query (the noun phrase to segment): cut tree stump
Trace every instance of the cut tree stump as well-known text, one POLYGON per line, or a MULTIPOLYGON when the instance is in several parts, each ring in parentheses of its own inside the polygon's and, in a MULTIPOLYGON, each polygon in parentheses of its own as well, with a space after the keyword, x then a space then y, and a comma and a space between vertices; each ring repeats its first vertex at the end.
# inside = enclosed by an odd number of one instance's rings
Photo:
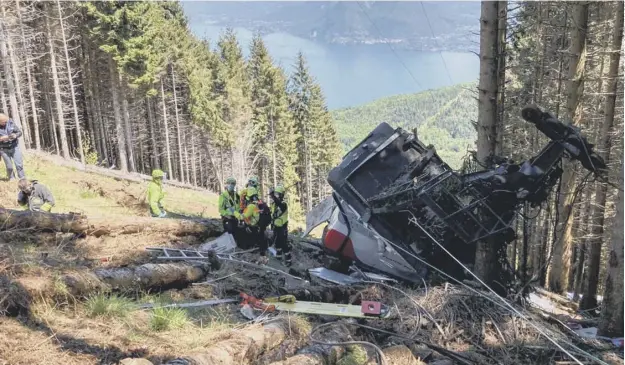
MULTIPOLYGON (((313 343, 298 350, 296 355, 281 361, 271 363, 270 365, 317 365, 336 364, 346 353, 346 346, 332 346, 313 343)), ((346 327, 342 325, 335 325, 322 332, 324 334, 316 333, 315 339, 319 338, 321 340, 328 343, 336 343, 351 340, 350 333, 346 327)))
POLYGON ((15 229, 25 229, 30 228, 44 231, 63 232, 95 236, 132 234, 146 232, 169 234, 180 236, 191 235, 205 237, 219 236, 224 230, 220 219, 176 219, 141 217, 127 217, 93 218, 78 214, 61 214, 13 210, 0 208, 0 231, 15 229))
POLYGON ((249 327, 243 329, 235 332, 232 337, 226 340, 220 341, 210 346, 200 353, 192 355, 185 356, 169 361, 164 365, 237 365, 248 364, 254 361, 262 352, 270 350, 277 347, 282 343, 286 336, 288 325, 286 320, 281 319, 276 321, 268 323, 263 326, 249 327))
POLYGON ((417 359, 412 352, 407 346, 403 345, 398 345, 383 349, 383 352, 386 358, 388 365, 425 365, 425 363, 417 359))

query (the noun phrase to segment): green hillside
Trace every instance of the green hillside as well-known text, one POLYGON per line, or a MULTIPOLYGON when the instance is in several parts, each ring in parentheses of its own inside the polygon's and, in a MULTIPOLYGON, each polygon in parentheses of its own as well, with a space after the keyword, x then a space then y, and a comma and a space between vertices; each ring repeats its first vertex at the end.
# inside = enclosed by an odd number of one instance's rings
POLYGON ((336 110, 332 112, 343 147, 346 152, 363 139, 376 126, 382 122, 386 122, 395 127, 400 127, 411 130, 417 126, 419 138, 427 144, 433 144, 441 157, 454 168, 460 167, 462 157, 466 154, 467 147, 473 147, 477 134, 473 124, 477 117, 477 103, 474 96, 475 84, 470 83, 456 85, 434 90, 430 90, 415 94, 392 96, 359 106, 336 110))

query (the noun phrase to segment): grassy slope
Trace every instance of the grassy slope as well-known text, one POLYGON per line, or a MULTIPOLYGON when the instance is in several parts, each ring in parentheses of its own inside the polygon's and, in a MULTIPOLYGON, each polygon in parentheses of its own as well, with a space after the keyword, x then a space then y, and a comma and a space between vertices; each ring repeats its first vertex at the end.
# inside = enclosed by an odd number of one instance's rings
MULTIPOLYGON (((45 159, 27 155, 25 165, 27 176, 31 179, 36 179, 50 188, 54 195, 56 200, 55 212, 79 212, 91 216, 147 216, 147 206, 144 202, 147 183, 141 184, 116 180, 111 178, 79 171, 71 168, 56 165, 45 159)), ((172 212, 189 215, 205 217, 218 217, 217 200, 217 195, 213 193, 166 186, 165 209, 172 212)), ((1 180, 0 185, 0 204, 6 208, 16 208, 17 184, 1 180)), ((0 176, 6 176, 3 163, 0 169, 0 176)))
POLYGON ((473 147, 476 136, 476 132, 471 123, 477 119, 477 104, 472 93, 473 83, 456 85, 434 90, 430 90, 415 94, 393 96, 377 100, 360 106, 337 110, 332 112, 343 147, 347 151, 362 140, 367 134, 381 122, 386 122, 395 127, 400 127, 411 130, 417 126, 419 136, 425 143, 434 145, 441 156, 453 167, 459 168, 461 159, 465 154, 468 147, 473 147))

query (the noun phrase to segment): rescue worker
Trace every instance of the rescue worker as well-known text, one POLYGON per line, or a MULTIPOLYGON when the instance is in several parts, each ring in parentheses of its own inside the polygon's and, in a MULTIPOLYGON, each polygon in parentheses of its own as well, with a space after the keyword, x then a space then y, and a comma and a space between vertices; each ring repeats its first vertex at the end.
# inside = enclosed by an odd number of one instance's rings
POLYGON ((6 166, 7 177, 10 181, 15 179, 15 176, 13 166, 14 164, 18 179, 26 179, 23 167, 23 156, 18 141, 22 134, 22 132, 12 119, 10 119, 7 115, 0 113, 0 154, 6 166))
POLYGON ((50 212, 55 203, 55 199, 49 189, 44 185, 35 180, 30 181, 26 179, 20 179, 18 183, 19 192, 17 199, 19 205, 31 211, 50 212))
POLYGON ((244 222, 246 237, 246 242, 248 246, 258 245, 260 250, 260 255, 259 264, 265 264, 268 262, 267 253, 267 242, 262 235, 259 225, 260 215, 260 211, 257 204, 259 203, 258 194, 258 190, 254 187, 249 186, 246 190, 246 198, 247 204, 242 214, 242 218, 244 222))
POLYGON ((253 176, 248 179, 248 181, 244 189, 239 193, 240 199, 240 205, 239 207, 242 212, 245 208, 247 200, 246 201, 247 188, 252 187, 256 188, 258 190, 259 181, 257 176, 253 176))
POLYGON ((238 218, 240 218, 240 214, 238 210, 237 203, 240 199, 239 195, 236 191, 236 180, 233 176, 226 179, 225 190, 220 194, 218 202, 219 210, 222 220, 224 231, 234 235, 238 225, 238 218))
POLYGON ((166 212, 163 208, 162 204, 165 194, 163 190, 163 181, 165 174, 162 170, 158 169, 152 170, 152 180, 149 184, 147 190, 147 200, 149 205, 150 213, 152 217, 157 217, 162 218, 166 217, 166 212))
POLYGON ((276 258, 282 260, 284 254, 284 261, 286 266, 291 266, 292 262, 291 251, 291 246, 288 240, 288 209, 285 197, 285 188, 281 185, 279 185, 270 191, 270 196, 272 200, 271 208, 271 214, 272 220, 271 225, 274 235, 274 241, 276 248, 276 258))

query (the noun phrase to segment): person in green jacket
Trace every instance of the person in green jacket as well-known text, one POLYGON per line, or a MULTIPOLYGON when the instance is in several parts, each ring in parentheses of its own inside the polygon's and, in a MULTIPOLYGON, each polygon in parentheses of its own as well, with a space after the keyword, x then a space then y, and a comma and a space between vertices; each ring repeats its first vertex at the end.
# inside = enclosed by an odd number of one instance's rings
POLYGON ((291 251, 291 246, 288 240, 288 208, 285 197, 285 188, 281 185, 279 185, 270 191, 270 195, 272 202, 270 209, 271 211, 272 223, 271 223, 274 236, 274 240, 276 248, 276 258, 282 261, 283 254, 285 263, 287 266, 291 266, 292 262, 291 251))
POLYGON ((224 231, 229 233, 234 236, 238 227, 238 219, 240 219, 239 206, 239 202, 240 198, 238 193, 236 191, 236 179, 233 177, 229 177, 226 181, 225 190, 220 194, 218 202, 219 210, 222 220, 224 231))
POLYGON ((166 217, 166 212, 163 208, 162 203, 165 194, 163 190, 163 181, 165 174, 162 170, 158 169, 152 170, 152 181, 149 183, 147 191, 147 200, 149 205, 150 213, 152 217, 157 217, 162 218, 166 217))
POLYGON ((266 255, 267 251, 267 241, 264 237, 259 226, 260 216, 260 210, 258 206, 259 203, 258 190, 254 187, 249 186, 246 190, 246 199, 247 203, 241 217, 245 223, 246 243, 246 247, 252 247, 258 244, 260 251, 260 257, 259 264, 265 264, 269 261, 266 255))

